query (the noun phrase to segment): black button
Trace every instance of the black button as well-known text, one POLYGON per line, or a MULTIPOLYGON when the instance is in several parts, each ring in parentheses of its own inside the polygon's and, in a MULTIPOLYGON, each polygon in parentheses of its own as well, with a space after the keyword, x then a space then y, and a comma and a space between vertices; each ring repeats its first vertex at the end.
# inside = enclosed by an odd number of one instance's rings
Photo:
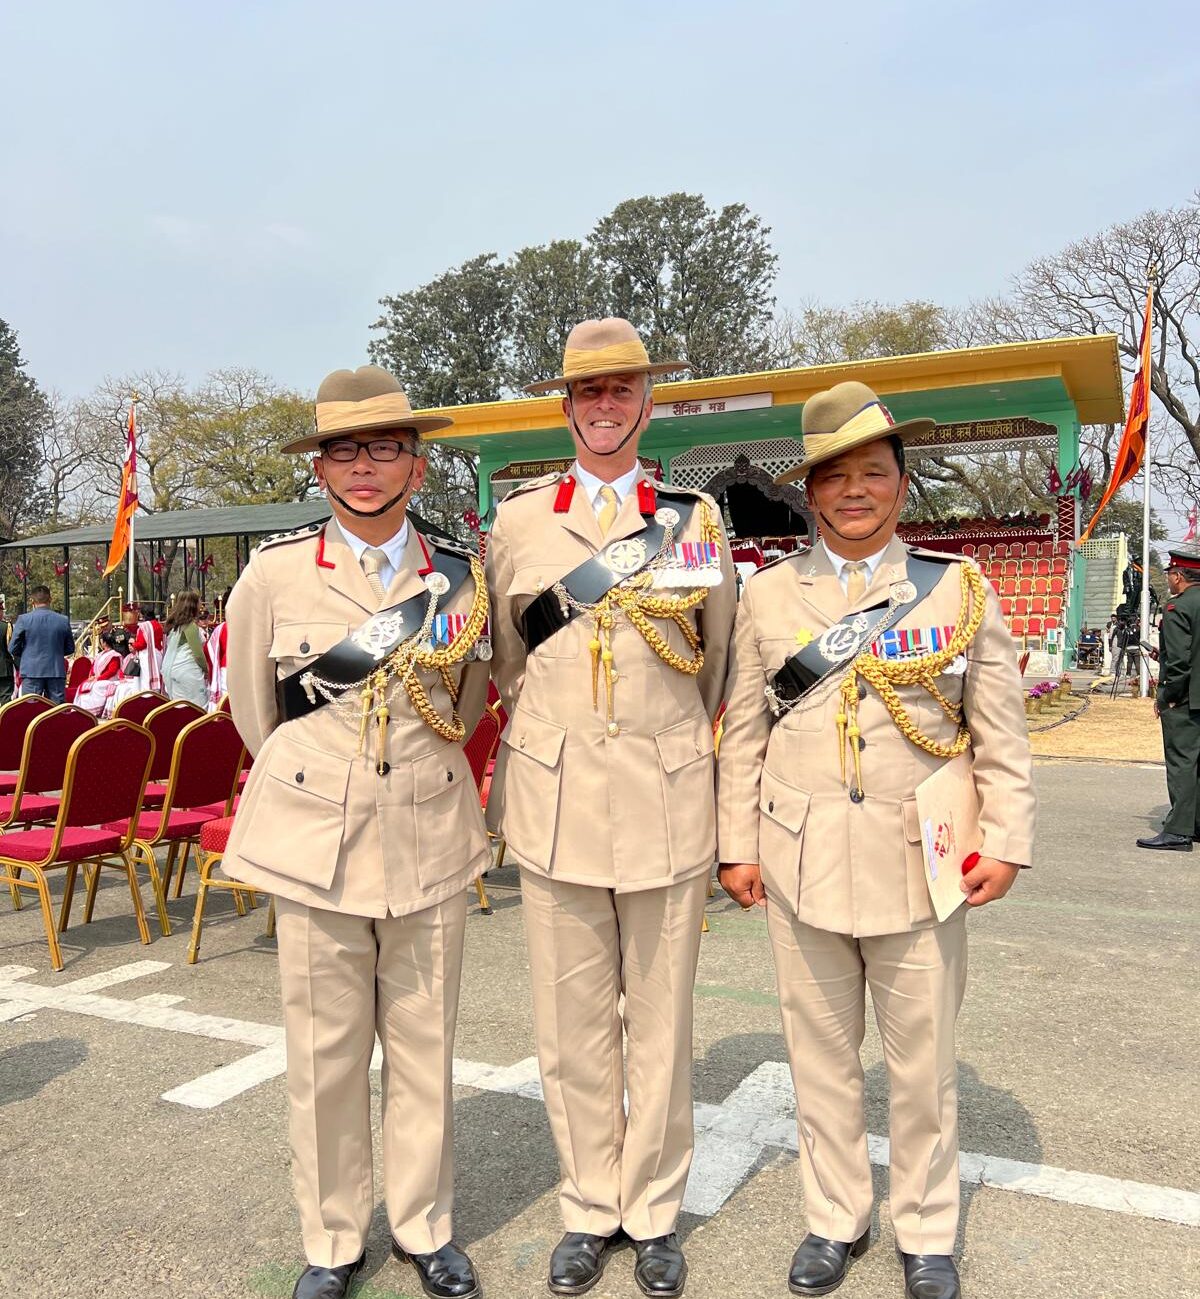
POLYGON ((299 649, 301 654, 307 654, 310 650, 309 642, 306 640, 300 643, 299 649))
POLYGON ((859 804, 864 800, 864 792, 859 787, 852 787, 850 791, 850 798, 853 803, 859 804))
POLYGON ((453 783, 453 773, 450 769, 447 772, 447 779, 448 783, 453 783))
POLYGON ((867 696, 867 686, 860 684, 857 691, 859 700, 865 700, 867 696))
POLYGON ((304 774, 303 770, 296 773, 295 778, 296 783, 303 784, 304 780, 304 774))
POLYGON ((773 813, 774 807, 774 803, 772 799, 768 803, 768 811, 773 813))
POLYGON ((389 762, 383 761, 377 769, 378 774, 382 776, 388 774, 391 768, 389 762))
POLYGON ((866 748, 867 744, 865 737, 860 736, 858 739, 858 747, 860 751, 864 750, 866 748))

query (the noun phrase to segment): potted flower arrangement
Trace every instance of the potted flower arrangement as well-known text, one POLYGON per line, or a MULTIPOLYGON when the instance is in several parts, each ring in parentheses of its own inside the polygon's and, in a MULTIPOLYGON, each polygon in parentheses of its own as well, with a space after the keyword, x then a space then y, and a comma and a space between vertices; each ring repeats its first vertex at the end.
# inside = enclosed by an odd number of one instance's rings
POLYGON ((1038 713, 1042 712, 1044 707, 1057 690, 1056 683, 1045 681, 1037 684, 1029 691, 1029 698, 1034 704, 1034 712, 1038 713))
POLYGON ((1057 695, 1059 699, 1064 699, 1068 698, 1071 692, 1072 681, 1069 675, 1065 673, 1061 675, 1057 684, 1057 695))

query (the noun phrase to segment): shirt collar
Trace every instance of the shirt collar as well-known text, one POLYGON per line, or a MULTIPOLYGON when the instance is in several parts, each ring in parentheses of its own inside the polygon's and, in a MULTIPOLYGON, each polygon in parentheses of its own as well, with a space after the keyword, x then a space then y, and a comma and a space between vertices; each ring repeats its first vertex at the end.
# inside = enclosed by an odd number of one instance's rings
POLYGON ((609 483, 586 470, 576 460, 572 472, 587 494, 589 501, 595 508, 600 488, 609 484, 614 490, 618 498, 618 506, 622 505, 625 499, 633 489, 641 471, 641 465, 636 463, 630 471, 609 483))
MULTIPOLYGON (((855 561, 843 557, 833 552, 825 543, 824 538, 820 538, 820 542, 834 570, 835 575, 840 579, 846 565, 855 561)), ((861 561, 866 564, 868 586, 873 579, 887 549, 886 545, 877 552, 861 561)))
MULTIPOLYGON (((386 541, 380 544, 377 548, 383 550, 393 573, 399 572, 403 565, 403 557, 408 544, 409 526, 407 516, 399 531, 386 541)), ((357 560, 360 564, 364 553, 371 545, 349 531, 346 525, 339 520, 338 526, 357 560)))

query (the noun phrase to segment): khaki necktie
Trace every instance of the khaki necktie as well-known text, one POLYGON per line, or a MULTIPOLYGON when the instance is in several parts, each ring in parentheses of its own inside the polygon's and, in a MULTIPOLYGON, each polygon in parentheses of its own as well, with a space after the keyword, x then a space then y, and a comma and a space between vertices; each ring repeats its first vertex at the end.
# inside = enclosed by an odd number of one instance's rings
POLYGON ((867 566, 866 561, 855 561, 845 565, 844 570, 847 575, 847 597, 850 604, 855 604, 861 599, 865 592, 867 584, 866 576, 867 566))
POLYGON ((599 493, 602 503, 597 516, 599 526, 602 536, 607 534, 614 523, 618 512, 618 500, 616 492, 611 485, 606 484, 601 486, 599 493))
POLYGON ((381 568, 387 561, 387 556, 384 550, 374 547, 365 549, 360 561, 363 571, 372 590, 376 595, 382 598, 386 592, 381 576, 381 568))

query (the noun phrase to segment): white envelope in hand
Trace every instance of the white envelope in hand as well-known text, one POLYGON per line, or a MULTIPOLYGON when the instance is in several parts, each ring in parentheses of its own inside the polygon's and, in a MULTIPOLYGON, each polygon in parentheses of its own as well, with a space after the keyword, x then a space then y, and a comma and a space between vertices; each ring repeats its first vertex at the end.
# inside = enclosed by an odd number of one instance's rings
POLYGON ((963 862, 971 853, 979 851, 983 840, 979 826, 979 800, 974 781, 970 750, 945 764, 916 788, 916 800, 926 878, 937 921, 944 921, 966 899, 961 887, 963 862))

